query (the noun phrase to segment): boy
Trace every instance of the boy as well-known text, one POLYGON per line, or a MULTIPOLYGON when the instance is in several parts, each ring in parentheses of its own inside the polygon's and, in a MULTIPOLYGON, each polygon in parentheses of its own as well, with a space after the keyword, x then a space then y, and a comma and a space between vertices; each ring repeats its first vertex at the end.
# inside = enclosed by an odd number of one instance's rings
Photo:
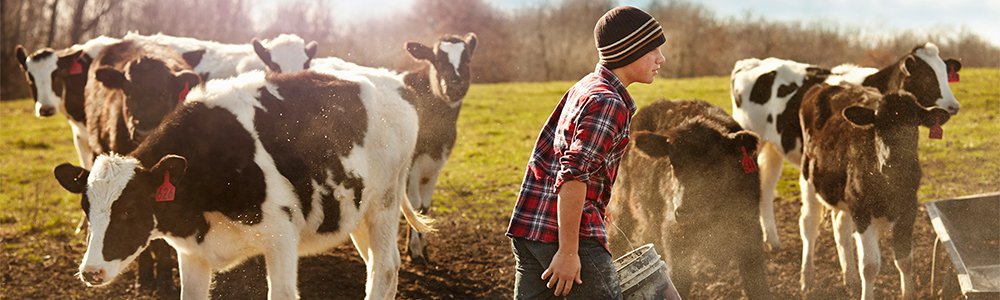
POLYGON ((566 93, 549 118, 536 141, 507 233, 511 240, 516 263, 515 299, 530 299, 564 297, 579 299, 620 299, 622 295, 607 244, 604 220, 611 189, 616 177, 619 163, 629 141, 629 122, 637 108, 625 87, 636 82, 651 84, 664 59, 659 48, 665 41, 662 29, 653 17, 634 7, 623 6, 612 9, 598 20, 594 32, 600 60, 594 71, 580 80, 566 93))

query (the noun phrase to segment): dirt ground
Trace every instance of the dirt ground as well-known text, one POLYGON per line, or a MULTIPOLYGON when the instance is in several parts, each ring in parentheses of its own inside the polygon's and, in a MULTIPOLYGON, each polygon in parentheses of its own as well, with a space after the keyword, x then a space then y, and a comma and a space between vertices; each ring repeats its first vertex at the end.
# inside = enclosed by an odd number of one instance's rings
MULTIPOLYGON (((430 236, 432 265, 414 265, 404 256, 400 277, 397 298, 408 299, 504 299, 511 297, 513 280, 513 261, 508 240, 503 234, 507 224, 506 215, 487 223, 473 222, 452 216, 437 216, 439 232, 430 236)), ((0 268, 3 274, 0 280, 0 299, 170 299, 178 297, 177 292, 157 294, 137 291, 133 286, 134 272, 130 271, 109 286, 98 288, 87 288, 73 274, 85 248, 82 237, 73 236, 57 241, 38 241, 29 236, 3 237, 2 244, 43 243, 47 249, 42 263, 30 263, 6 250, 0 257, 0 268)), ((300 259, 299 287, 302 299, 359 299, 364 297, 365 266, 351 245, 344 244, 323 255, 300 259)), ((799 203, 790 201, 778 201, 776 214, 784 248, 769 254, 768 276, 774 299, 802 298, 798 288, 799 267, 801 247, 797 226, 799 203)), ((932 250, 935 238, 925 212, 921 207, 915 231, 914 254, 918 299, 954 299, 959 297, 957 282, 944 248, 938 247, 936 270, 932 270, 932 250), (933 271, 935 284, 930 283, 933 271)), ((227 272, 216 274, 213 299, 266 299, 266 281, 262 258, 255 258, 227 272)), ((828 220, 825 220, 818 244, 816 267, 817 288, 805 298, 816 299, 846 299, 850 297, 841 283, 835 247, 828 220)), ((722 264, 718 266, 704 268, 696 274, 693 294, 696 299, 730 299, 743 298, 739 278, 734 266, 722 264)), ((875 298, 893 299, 899 297, 899 278, 887 246, 883 240, 883 261, 875 298)))

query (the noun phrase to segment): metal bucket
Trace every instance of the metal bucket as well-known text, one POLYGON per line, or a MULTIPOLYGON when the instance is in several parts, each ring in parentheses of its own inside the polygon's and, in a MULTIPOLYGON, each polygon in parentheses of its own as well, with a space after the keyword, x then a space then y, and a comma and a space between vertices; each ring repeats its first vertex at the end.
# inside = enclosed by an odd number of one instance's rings
POLYGON ((1000 294, 1000 218, 1000 193, 989 193, 925 203, 932 225, 940 240, 944 245, 956 270, 962 293, 968 298, 985 298, 996 299, 1000 294))
POLYGON ((622 294, 624 300, 643 299, 680 299, 667 273, 666 263, 659 257, 652 244, 646 244, 620 257, 613 262, 621 287, 622 294))

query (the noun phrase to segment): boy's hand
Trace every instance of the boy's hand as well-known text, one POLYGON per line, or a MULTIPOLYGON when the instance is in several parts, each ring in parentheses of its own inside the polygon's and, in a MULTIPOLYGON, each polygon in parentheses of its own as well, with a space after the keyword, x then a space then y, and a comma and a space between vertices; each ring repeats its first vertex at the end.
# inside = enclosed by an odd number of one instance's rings
POLYGON ((574 282, 577 284, 583 284, 580 276, 581 264, 579 256, 575 253, 564 253, 560 250, 555 254, 549 267, 543 273, 541 279, 544 280, 548 279, 547 287, 551 289, 555 287, 554 296, 566 296, 569 294, 574 282))

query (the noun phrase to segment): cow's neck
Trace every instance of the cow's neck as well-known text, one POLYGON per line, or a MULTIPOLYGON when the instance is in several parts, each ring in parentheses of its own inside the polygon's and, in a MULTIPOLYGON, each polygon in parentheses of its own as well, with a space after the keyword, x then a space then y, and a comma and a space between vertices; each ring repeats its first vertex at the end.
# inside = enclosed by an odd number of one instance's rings
POLYGON ((869 87, 874 87, 884 94, 896 92, 902 89, 906 76, 900 68, 900 64, 903 64, 905 60, 900 60, 892 64, 881 69, 877 72, 865 78, 862 85, 869 87))

